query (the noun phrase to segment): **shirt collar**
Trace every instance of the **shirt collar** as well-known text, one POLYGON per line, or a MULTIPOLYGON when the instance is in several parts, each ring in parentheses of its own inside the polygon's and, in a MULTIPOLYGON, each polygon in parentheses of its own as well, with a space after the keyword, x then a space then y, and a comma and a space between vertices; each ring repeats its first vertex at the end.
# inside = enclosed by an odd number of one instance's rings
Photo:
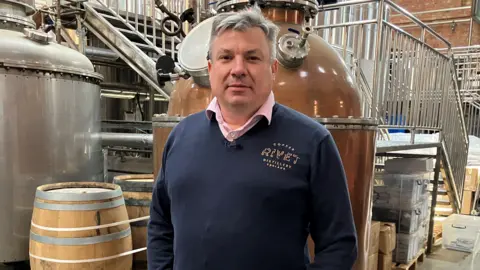
MULTIPOLYGON (((258 116, 264 116, 267 120, 269 125, 271 123, 273 108, 275 104, 275 100, 274 96, 273 91, 271 91, 266 101, 265 102, 252 117, 252 118, 258 116)), ((213 114, 219 115, 223 122, 223 117, 221 117, 221 113, 219 105, 216 97, 214 97, 209 104, 206 110, 206 114, 208 119, 211 120, 213 114)))

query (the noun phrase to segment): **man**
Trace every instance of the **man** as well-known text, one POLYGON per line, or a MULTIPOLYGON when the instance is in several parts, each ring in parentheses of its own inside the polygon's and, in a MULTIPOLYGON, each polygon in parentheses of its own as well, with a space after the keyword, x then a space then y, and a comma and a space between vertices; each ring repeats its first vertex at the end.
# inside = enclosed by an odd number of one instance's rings
POLYGON ((304 248, 309 232, 315 243, 315 260, 308 269, 350 270, 357 256, 356 236, 343 166, 332 137, 324 127, 308 117, 285 106, 275 103, 272 88, 278 67, 275 44, 279 28, 263 17, 257 7, 251 10, 216 15, 212 28, 209 69, 212 93, 215 97, 205 111, 188 116, 173 129, 166 143, 161 169, 153 193, 148 231, 148 265, 151 270, 169 269, 182 270, 305 270, 304 248))

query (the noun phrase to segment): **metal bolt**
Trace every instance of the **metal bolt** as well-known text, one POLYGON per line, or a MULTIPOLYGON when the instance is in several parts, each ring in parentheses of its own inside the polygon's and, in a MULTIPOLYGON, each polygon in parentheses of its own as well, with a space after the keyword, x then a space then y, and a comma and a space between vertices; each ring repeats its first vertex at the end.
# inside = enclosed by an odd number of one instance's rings
POLYGON ((293 46, 293 42, 290 40, 289 39, 286 43, 286 47, 288 48, 292 48, 293 46))

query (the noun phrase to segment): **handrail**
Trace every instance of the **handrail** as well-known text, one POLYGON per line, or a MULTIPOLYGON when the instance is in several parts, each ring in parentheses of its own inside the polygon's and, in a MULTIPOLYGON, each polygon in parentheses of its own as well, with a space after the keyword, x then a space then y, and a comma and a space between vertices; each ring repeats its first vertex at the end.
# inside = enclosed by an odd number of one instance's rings
POLYGON ((385 1, 388 5, 404 15, 411 20, 416 23, 423 28, 427 30, 433 35, 444 42, 447 46, 447 47, 451 47, 451 45, 446 39, 441 36, 430 27, 417 18, 412 14, 397 4, 389 0, 379 0, 381 1, 385 1))
MULTIPOLYGON (((341 7, 352 6, 379 2, 379 0, 350 0, 350 1, 339 2, 334 4, 320 5, 319 8, 320 11, 327 11, 337 9, 341 7)), ((382 0, 380 0, 380 1, 384 1, 382 0)))
MULTIPOLYGON (((355 60, 363 59, 373 62, 373 74, 356 71, 356 79, 364 96, 363 110, 379 122, 384 121, 389 125, 382 125, 382 128, 399 128, 409 130, 411 134, 410 144, 414 148, 416 134, 425 131, 439 132, 438 144, 444 154, 443 161, 448 181, 452 187, 452 204, 459 208, 462 194, 469 142, 461 95, 451 53, 452 45, 429 26, 401 7, 390 0, 365 1, 357 0, 322 6, 319 11, 325 11, 325 25, 312 27, 318 31, 323 30, 322 34, 327 41, 344 48, 351 46, 355 60), (360 17, 356 20, 339 20, 327 13, 342 14, 333 10, 338 8, 370 3, 375 3, 376 15, 360 17), (421 28, 421 37, 417 38, 388 20, 389 11, 388 7, 407 17, 421 28), (436 50, 425 42, 427 32, 439 40, 442 47, 449 47, 445 50, 436 50), (373 79, 373 83, 365 83, 366 75, 373 79), (363 27, 366 25, 376 25, 376 27, 363 27), (326 23, 332 19, 335 23, 326 23), (459 129, 463 134, 458 136, 459 129), (368 43, 362 40, 368 38, 368 43)), ((352 61, 343 53, 344 61, 352 61)), ((384 133, 377 137, 382 141, 384 133)), ((360 7, 360 13, 364 7, 360 7)), ((359 68, 359 64, 353 67, 359 68)))
POLYGON ((450 68, 452 76, 453 84, 454 86, 456 99, 457 109, 459 109, 461 117, 460 116, 462 127, 462 131, 464 138, 467 143, 469 142, 468 134, 464 118, 464 114, 460 95, 460 91, 458 88, 458 79, 453 59, 453 55, 452 53, 450 60, 450 68))
POLYGON ((452 179, 452 183, 451 188, 452 188, 455 195, 454 198, 455 198, 455 202, 454 202, 458 213, 460 208, 461 210, 461 206, 460 197, 459 199, 460 194, 459 194, 456 186, 454 182, 453 181, 454 177, 453 175, 452 168, 446 145, 444 140, 442 140, 441 145, 442 145, 442 149, 445 154, 441 156, 443 156, 446 164, 445 164, 447 168, 447 174, 449 175, 449 179, 452 179), (458 194, 459 196, 456 195, 458 194))
POLYGON ((414 36, 403 29, 389 22, 383 21, 383 23, 400 32, 405 35, 409 36, 410 38, 414 39, 419 42, 423 44, 421 45, 427 47, 433 51, 437 51, 438 54, 446 59, 449 57, 439 52, 438 51, 438 50, 425 43, 419 39, 414 36))
MULTIPOLYGON (((124 24, 140 38, 146 43, 150 46, 161 56, 165 55, 165 53, 159 48, 152 43, 146 36, 141 34, 137 31, 135 27, 134 27, 125 19, 116 12, 110 7, 105 4, 100 0, 95 0, 99 3, 118 19, 124 23, 124 24)), ((155 39, 156 28, 155 30, 156 23, 152 26, 154 27, 153 32, 154 37, 155 39)), ((152 16, 152 20, 156 21, 155 16, 152 16)), ((155 11, 153 11, 152 14, 155 14, 155 11)), ((146 16, 146 14, 143 15, 146 16)))

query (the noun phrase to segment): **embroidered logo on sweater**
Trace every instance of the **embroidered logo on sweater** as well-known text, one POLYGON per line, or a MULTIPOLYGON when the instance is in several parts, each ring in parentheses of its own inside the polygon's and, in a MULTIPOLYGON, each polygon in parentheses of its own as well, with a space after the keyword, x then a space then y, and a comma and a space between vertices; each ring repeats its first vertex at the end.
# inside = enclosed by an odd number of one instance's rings
POLYGON ((261 153, 262 158, 263 156, 263 161, 267 166, 283 170, 291 169, 293 165, 297 164, 298 160, 301 158, 295 153, 295 149, 293 147, 286 144, 278 143, 273 143, 273 146, 265 148, 261 153))

